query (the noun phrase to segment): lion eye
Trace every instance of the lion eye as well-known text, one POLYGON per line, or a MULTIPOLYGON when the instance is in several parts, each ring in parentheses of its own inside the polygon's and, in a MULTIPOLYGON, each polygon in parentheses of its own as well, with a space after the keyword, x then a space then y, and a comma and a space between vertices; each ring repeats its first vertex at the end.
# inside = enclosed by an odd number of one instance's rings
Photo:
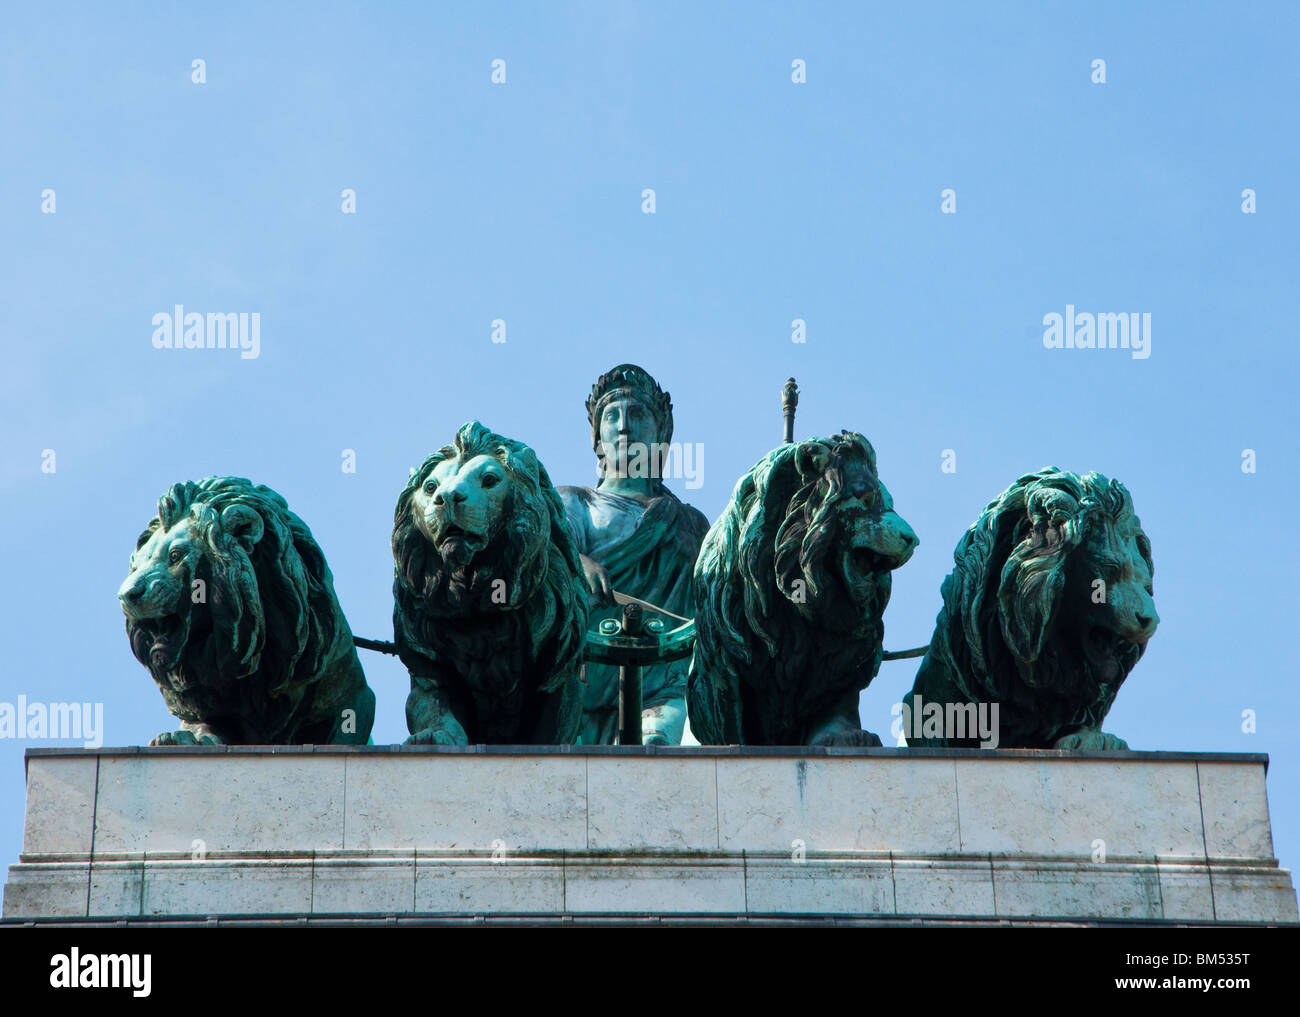
POLYGON ((431 495, 435 492, 437 485, 436 481, 430 480, 424 484, 424 492, 429 495, 431 495))
POLYGON ((183 551, 179 549, 173 549, 170 553, 168 559, 170 565, 175 565, 182 561, 185 556, 183 551))
POLYGON ((481 484, 484 489, 489 489, 497 485, 500 479, 497 475, 490 473, 484 475, 481 484))

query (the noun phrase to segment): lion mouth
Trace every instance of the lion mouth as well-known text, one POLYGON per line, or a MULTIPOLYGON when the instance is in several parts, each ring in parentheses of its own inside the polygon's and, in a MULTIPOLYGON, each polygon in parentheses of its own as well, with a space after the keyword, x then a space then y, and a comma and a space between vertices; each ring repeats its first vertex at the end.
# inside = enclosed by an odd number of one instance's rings
POLYGON ((845 584, 852 596, 859 601, 869 599, 876 587, 891 570, 888 558, 867 546, 851 547, 845 554, 843 566, 845 584))
POLYGON ((850 560, 855 570, 864 574, 871 575, 890 571, 893 567, 889 559, 868 547, 856 547, 850 553, 850 560))
POLYGON ((441 530, 436 546, 441 556, 448 565, 454 567, 461 567, 468 564, 483 546, 483 540, 480 535, 468 532, 458 526, 452 525, 441 530))
POLYGON ((1123 680, 1137 663, 1145 649, 1145 642, 1134 642, 1119 635, 1105 626, 1091 625, 1083 629, 1081 639, 1083 653, 1088 662, 1093 665, 1094 671, 1103 682, 1115 684, 1123 680))
POLYGON ((146 650, 150 669, 157 675, 170 675, 177 670, 182 655, 188 641, 189 631, 189 616, 176 614, 138 621, 135 626, 144 636, 142 642, 146 650))

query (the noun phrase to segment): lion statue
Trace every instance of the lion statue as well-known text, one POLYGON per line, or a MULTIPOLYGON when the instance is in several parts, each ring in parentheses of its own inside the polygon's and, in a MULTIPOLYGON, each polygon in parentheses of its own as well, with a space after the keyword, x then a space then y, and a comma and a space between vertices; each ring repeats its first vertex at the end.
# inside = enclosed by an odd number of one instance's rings
POLYGON ((393 530, 395 643, 412 682, 406 710, 410 744, 573 744, 582 720, 581 668, 587 618, 586 586, 575 542, 558 495, 532 449, 472 421, 460 429, 453 443, 428 457, 411 478, 397 501, 393 530))
POLYGON ((857 699, 876 674, 882 661, 883 613, 890 596, 892 571, 907 562, 919 541, 910 527, 893 509, 892 497, 878 478, 875 451, 862 435, 847 431, 833 437, 787 444, 768 454, 738 482, 728 506, 706 535, 693 573, 697 642, 687 686, 690 728, 702 744, 879 746, 880 738, 860 727, 857 699))
POLYGON ((182 721, 181 730, 156 736, 150 744, 367 744, 372 726, 375 702, 354 648, 352 634, 335 595, 331 572, 311 532, 275 491, 237 477, 213 477, 174 485, 160 498, 157 515, 138 539, 128 575, 118 591, 134 656, 153 674, 170 712, 182 721))
POLYGON ((913 731, 920 729, 921 737, 908 737, 908 745, 972 747, 980 743, 961 728, 944 729, 937 710, 930 711, 933 728, 924 723, 928 705, 969 709, 965 704, 996 704, 996 744, 1005 747, 1075 749, 1128 749, 1124 741, 1099 729, 1121 685, 1144 651, 1159 622, 1153 601, 1151 548, 1125 486, 1094 472, 1082 477, 1053 467, 1023 476, 987 507, 960 540, 954 552, 955 567, 940 587, 943 601, 930 645, 906 702, 913 731))

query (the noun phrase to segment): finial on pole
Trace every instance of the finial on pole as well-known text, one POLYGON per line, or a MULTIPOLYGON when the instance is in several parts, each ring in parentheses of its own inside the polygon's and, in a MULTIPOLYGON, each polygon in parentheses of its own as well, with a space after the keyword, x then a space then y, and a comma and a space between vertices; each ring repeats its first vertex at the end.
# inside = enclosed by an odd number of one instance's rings
POLYGON ((794 443, 794 419, 798 402, 799 390, 794 378, 789 378, 782 389, 782 408, 784 416, 784 443, 794 443))

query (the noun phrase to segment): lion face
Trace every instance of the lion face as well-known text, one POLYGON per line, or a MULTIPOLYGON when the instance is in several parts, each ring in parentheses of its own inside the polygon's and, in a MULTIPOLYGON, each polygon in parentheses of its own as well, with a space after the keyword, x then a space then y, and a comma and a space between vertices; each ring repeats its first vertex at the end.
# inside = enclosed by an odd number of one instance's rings
POLYGON ((1140 659, 1160 621, 1153 600, 1152 571, 1149 546, 1130 515, 1125 526, 1110 518, 1098 519, 1072 557, 1064 595, 1067 603, 1087 606, 1064 614, 1061 620, 1064 638, 1075 647, 1098 685, 1116 689, 1140 659))
POLYGON ((140 639, 140 648, 145 651, 150 669, 157 675, 177 673, 180 659, 190 639, 191 587, 202 560, 202 544, 196 537, 194 519, 188 516, 170 528, 154 527, 142 534, 130 562, 130 569, 117 594, 133 633, 133 643, 140 639))
MULTIPOLYGON (((129 572, 118 591, 134 653, 147 666, 157 681, 177 692, 186 692, 197 679, 198 670, 185 664, 209 653, 215 626, 208 604, 210 597, 225 609, 258 598, 257 582, 249 555, 264 533, 264 523, 257 511, 243 504, 229 504, 219 514, 209 503, 194 499, 201 496, 200 487, 192 485, 178 485, 160 501, 159 514, 140 537, 130 560, 129 572)), ((244 638, 236 638, 223 648, 223 659, 234 661, 241 651, 256 646, 260 620, 248 619, 250 626, 244 638)), ((244 667, 255 665, 256 657, 238 661, 244 667)))
POLYGON ((506 508, 512 497, 512 481, 503 464, 494 457, 481 454, 464 461, 458 458, 448 458, 437 464, 415 493, 412 500, 412 518, 419 530, 438 552, 448 567, 457 568, 466 566, 489 545, 501 530, 506 508))
POLYGON ((1001 577, 997 601, 1002 635, 1026 687, 1049 689, 1065 700, 1096 703, 1091 712, 1104 714, 1119 687, 1143 653, 1158 624, 1152 593, 1153 566, 1150 545, 1134 513, 1131 498, 1124 486, 1095 473, 1083 477, 1050 468, 1022 478, 990 506, 959 548, 959 557, 982 569, 997 569, 1001 577), (1000 531, 1010 539, 1004 564, 998 566, 996 549, 991 558, 983 558, 978 546, 998 547, 1000 531))
POLYGON ((562 508, 531 447, 493 433, 474 421, 458 431, 455 443, 432 454, 410 479, 397 504, 392 541, 398 586, 419 598, 424 612, 444 616, 467 610, 495 613, 516 608, 545 580, 549 549, 561 525, 562 508))
POLYGON ((865 605, 888 599, 892 570, 899 568, 909 560, 919 542, 915 532, 894 510, 891 496, 864 462, 853 462, 846 467, 846 485, 848 492, 840 506, 840 519, 847 537, 840 564, 841 577, 851 598, 856 604, 865 605))
POLYGON ((873 452, 863 436, 848 432, 827 443, 806 443, 795 459, 802 486, 791 498, 776 537, 776 565, 779 587, 801 615, 836 629, 856 630, 866 621, 877 620, 887 604, 891 588, 891 571, 907 563, 919 542, 911 526, 894 511, 892 497, 877 476, 873 452))

